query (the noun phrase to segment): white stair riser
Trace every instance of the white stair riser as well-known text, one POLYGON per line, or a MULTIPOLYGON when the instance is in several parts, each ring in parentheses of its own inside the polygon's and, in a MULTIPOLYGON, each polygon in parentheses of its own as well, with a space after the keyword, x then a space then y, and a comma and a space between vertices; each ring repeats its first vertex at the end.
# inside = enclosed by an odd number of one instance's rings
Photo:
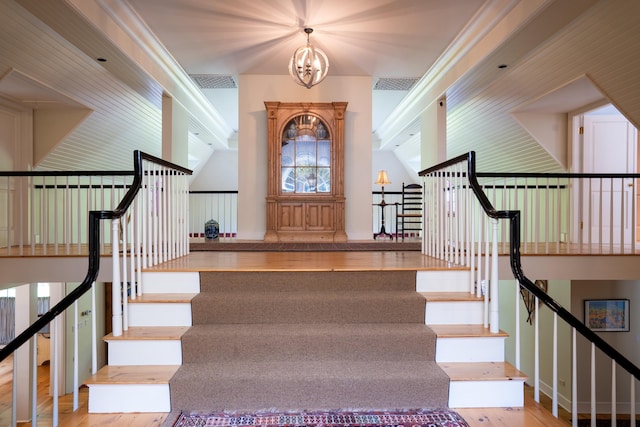
POLYGON ((200 277, 198 272, 142 272, 143 292, 147 294, 150 293, 199 293, 200 289, 200 277))
POLYGON ((114 341, 108 341, 108 364, 112 366, 141 365, 182 365, 182 349, 180 340, 116 340, 114 341))
POLYGON ((425 323, 433 325, 446 324, 483 324, 483 303, 480 301, 428 301, 426 305, 425 323))
POLYGON ((129 303, 129 326, 192 326, 191 303, 129 303))
POLYGON ((171 412, 169 385, 167 384, 94 384, 89 386, 89 390, 88 413, 119 413, 146 412, 171 412))
POLYGON ((524 380, 506 380, 484 381, 451 381, 449 395, 449 408, 494 407, 520 407, 524 406, 524 380))
MULTIPOLYGON (((167 412, 171 411, 168 385, 144 384, 121 384, 109 385, 90 385, 89 402, 89 413, 141 412, 167 412)), ((449 403, 450 408, 477 407, 522 407, 524 403, 523 380, 499 380, 495 381, 451 381, 449 403)), ((109 341, 109 365, 166 365, 181 364, 181 341, 132 340, 128 341, 109 341)), ((435 356, 438 362, 504 362, 504 337, 490 338, 461 337, 457 338, 439 338, 435 356)), ((129 326, 188 326, 192 324, 190 303, 130 303, 129 326)), ((483 307, 480 301, 432 301, 427 303, 425 324, 483 324, 483 307)), ((199 273, 183 273, 144 273, 145 293, 199 293, 199 273)), ((417 292, 468 292, 470 272, 466 271, 450 271, 446 272, 417 272, 417 292)))
POLYGON ((416 292, 469 292, 470 275, 470 271, 466 270, 453 270, 451 271, 418 271, 416 278, 416 292))
POLYGON ((504 337, 466 337, 444 338, 438 337, 436 347, 436 362, 442 363, 447 362, 504 362, 504 337))

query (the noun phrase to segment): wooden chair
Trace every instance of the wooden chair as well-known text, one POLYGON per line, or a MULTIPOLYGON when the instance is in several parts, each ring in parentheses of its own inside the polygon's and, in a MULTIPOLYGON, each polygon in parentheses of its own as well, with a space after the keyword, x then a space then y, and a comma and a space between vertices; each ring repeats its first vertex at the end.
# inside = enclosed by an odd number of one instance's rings
POLYGON ((413 233, 419 235, 422 231, 422 220, 423 214, 422 212, 423 204, 422 200, 423 196, 423 187, 419 184, 403 184, 402 189, 402 200, 396 218, 396 241, 399 234, 404 241, 405 235, 413 233))

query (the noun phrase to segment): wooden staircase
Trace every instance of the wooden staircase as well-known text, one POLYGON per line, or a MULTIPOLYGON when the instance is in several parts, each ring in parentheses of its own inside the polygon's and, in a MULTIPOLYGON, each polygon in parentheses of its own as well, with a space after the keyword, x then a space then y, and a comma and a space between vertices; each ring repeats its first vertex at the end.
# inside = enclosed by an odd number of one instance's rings
MULTIPOLYGON (((169 381, 182 362, 181 336, 191 324, 190 300, 199 292, 199 274, 192 272, 144 273, 145 297, 129 301, 129 330, 119 337, 108 335, 104 339, 108 344, 108 364, 85 382, 89 389, 89 413, 171 412, 169 381)), ((417 291, 426 297, 426 323, 437 333, 436 361, 450 377, 449 408, 487 407, 522 407, 524 403, 524 375, 504 360, 504 344, 507 334, 502 332, 493 334, 483 327, 483 315, 482 300, 468 294, 468 271, 418 271, 417 276, 417 291)))
POLYGON ((417 290, 427 299, 426 310, 426 323, 437 333, 436 360, 451 379, 450 385, 449 408, 498 407, 522 407, 524 403, 524 383, 527 377, 505 361, 505 340, 509 335, 503 332, 493 333, 483 326, 484 315, 483 300, 468 293, 469 272, 464 270, 452 271, 418 271, 417 290))

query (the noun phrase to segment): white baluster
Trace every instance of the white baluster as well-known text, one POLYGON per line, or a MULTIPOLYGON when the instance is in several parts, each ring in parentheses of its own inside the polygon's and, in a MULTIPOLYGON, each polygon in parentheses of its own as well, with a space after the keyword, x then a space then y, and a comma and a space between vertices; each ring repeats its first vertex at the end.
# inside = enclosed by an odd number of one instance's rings
MULTIPOLYGON (((469 226, 469 231, 467 235, 467 247, 470 272, 470 278, 469 289, 471 294, 478 291, 475 288, 480 286, 480 282, 475 280, 477 272, 475 267, 476 257, 475 259, 476 242, 477 240, 475 235, 476 215, 476 205, 473 200, 469 200, 469 218, 468 222, 469 226)), ((470 198, 471 196, 471 192, 469 188, 467 192, 470 198)))
POLYGON ((55 427, 58 425, 59 401, 59 343, 58 336, 60 317, 57 317, 49 323, 52 330, 53 350, 52 354, 53 366, 53 385, 52 389, 53 397, 52 422, 52 426, 55 427))
POLYGON ((17 425, 17 417, 18 387, 14 384, 17 384, 18 370, 18 358, 14 351, 13 360, 12 381, 14 385, 12 389, 12 398, 11 421, 11 426, 14 427, 17 425))
POLYGON ((79 324, 78 319, 78 301, 76 300, 73 304, 73 348, 73 411, 75 412, 78 408, 78 394, 79 384, 78 377, 79 359, 78 344, 79 332, 78 328, 79 324))
POLYGON ((554 312, 553 317, 553 343, 552 366, 552 413, 554 417, 558 418, 558 353, 558 317, 556 312, 554 312))
POLYGON ((576 340, 577 332, 575 328, 572 328, 572 388, 571 393, 572 407, 571 411, 572 427, 578 427, 578 405, 577 398, 578 400, 577 379, 577 355, 576 340))
POLYGON ((112 243, 112 259, 113 263, 112 270, 112 332, 114 336, 121 336, 123 332, 122 305, 121 287, 122 285, 120 274, 118 237, 120 220, 116 218, 112 220, 112 231, 111 235, 112 243))
POLYGON ((515 292, 515 325, 516 329, 515 334, 515 365, 516 369, 520 370, 521 358, 521 343, 520 312, 520 284, 517 279, 515 282, 516 287, 515 292))
POLYGON ((493 333, 499 333, 499 307, 498 302, 499 298, 498 293, 499 293, 498 274, 498 219, 492 219, 493 229, 493 239, 491 260, 492 264, 490 287, 490 317, 489 321, 490 325, 490 331, 493 333))
POLYGON ((534 317, 534 400, 538 403, 540 403, 540 380, 539 357, 540 359, 539 350, 539 315, 538 317, 539 309, 539 299, 535 296, 535 311, 536 315, 534 317))
POLYGON ((92 347, 92 368, 91 372, 93 376, 96 374, 98 369, 97 366, 97 322, 96 315, 97 311, 96 298, 96 282, 93 282, 91 289, 91 325, 92 331, 91 335, 92 347))
POLYGON ((616 376, 616 362, 612 358, 611 363, 611 427, 616 427, 617 421, 617 400, 616 387, 617 383, 616 376))
POLYGON ((37 397, 38 393, 38 385, 37 356, 38 351, 37 338, 37 334, 31 338, 32 352, 32 358, 31 371, 32 375, 31 390, 31 412, 32 426, 36 427, 37 417, 37 406, 38 401, 37 397))
POLYGON ((591 372, 590 370, 591 379, 591 427, 596 427, 596 369, 596 365, 595 352, 596 348, 594 343, 591 343, 591 372))
POLYGON ((636 381, 634 376, 630 374, 630 420, 636 420, 636 387, 635 385, 636 381))
POLYGON ((128 331, 128 296, 129 280, 127 268, 127 259, 128 235, 127 230, 128 228, 127 213, 126 211, 120 219, 120 226, 122 241, 121 272, 122 288, 121 286, 122 298, 122 303, 123 307, 122 314, 123 331, 128 331))

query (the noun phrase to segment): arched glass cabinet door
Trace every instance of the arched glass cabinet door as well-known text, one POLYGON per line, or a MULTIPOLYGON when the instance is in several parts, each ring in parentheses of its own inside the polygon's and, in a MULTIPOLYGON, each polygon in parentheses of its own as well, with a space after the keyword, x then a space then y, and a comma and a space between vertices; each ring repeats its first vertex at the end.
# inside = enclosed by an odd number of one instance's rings
POLYGON ((325 123, 318 116, 311 114, 302 114, 294 117, 287 122, 282 131, 281 164, 281 192, 285 194, 326 194, 331 192, 331 136, 325 123))

